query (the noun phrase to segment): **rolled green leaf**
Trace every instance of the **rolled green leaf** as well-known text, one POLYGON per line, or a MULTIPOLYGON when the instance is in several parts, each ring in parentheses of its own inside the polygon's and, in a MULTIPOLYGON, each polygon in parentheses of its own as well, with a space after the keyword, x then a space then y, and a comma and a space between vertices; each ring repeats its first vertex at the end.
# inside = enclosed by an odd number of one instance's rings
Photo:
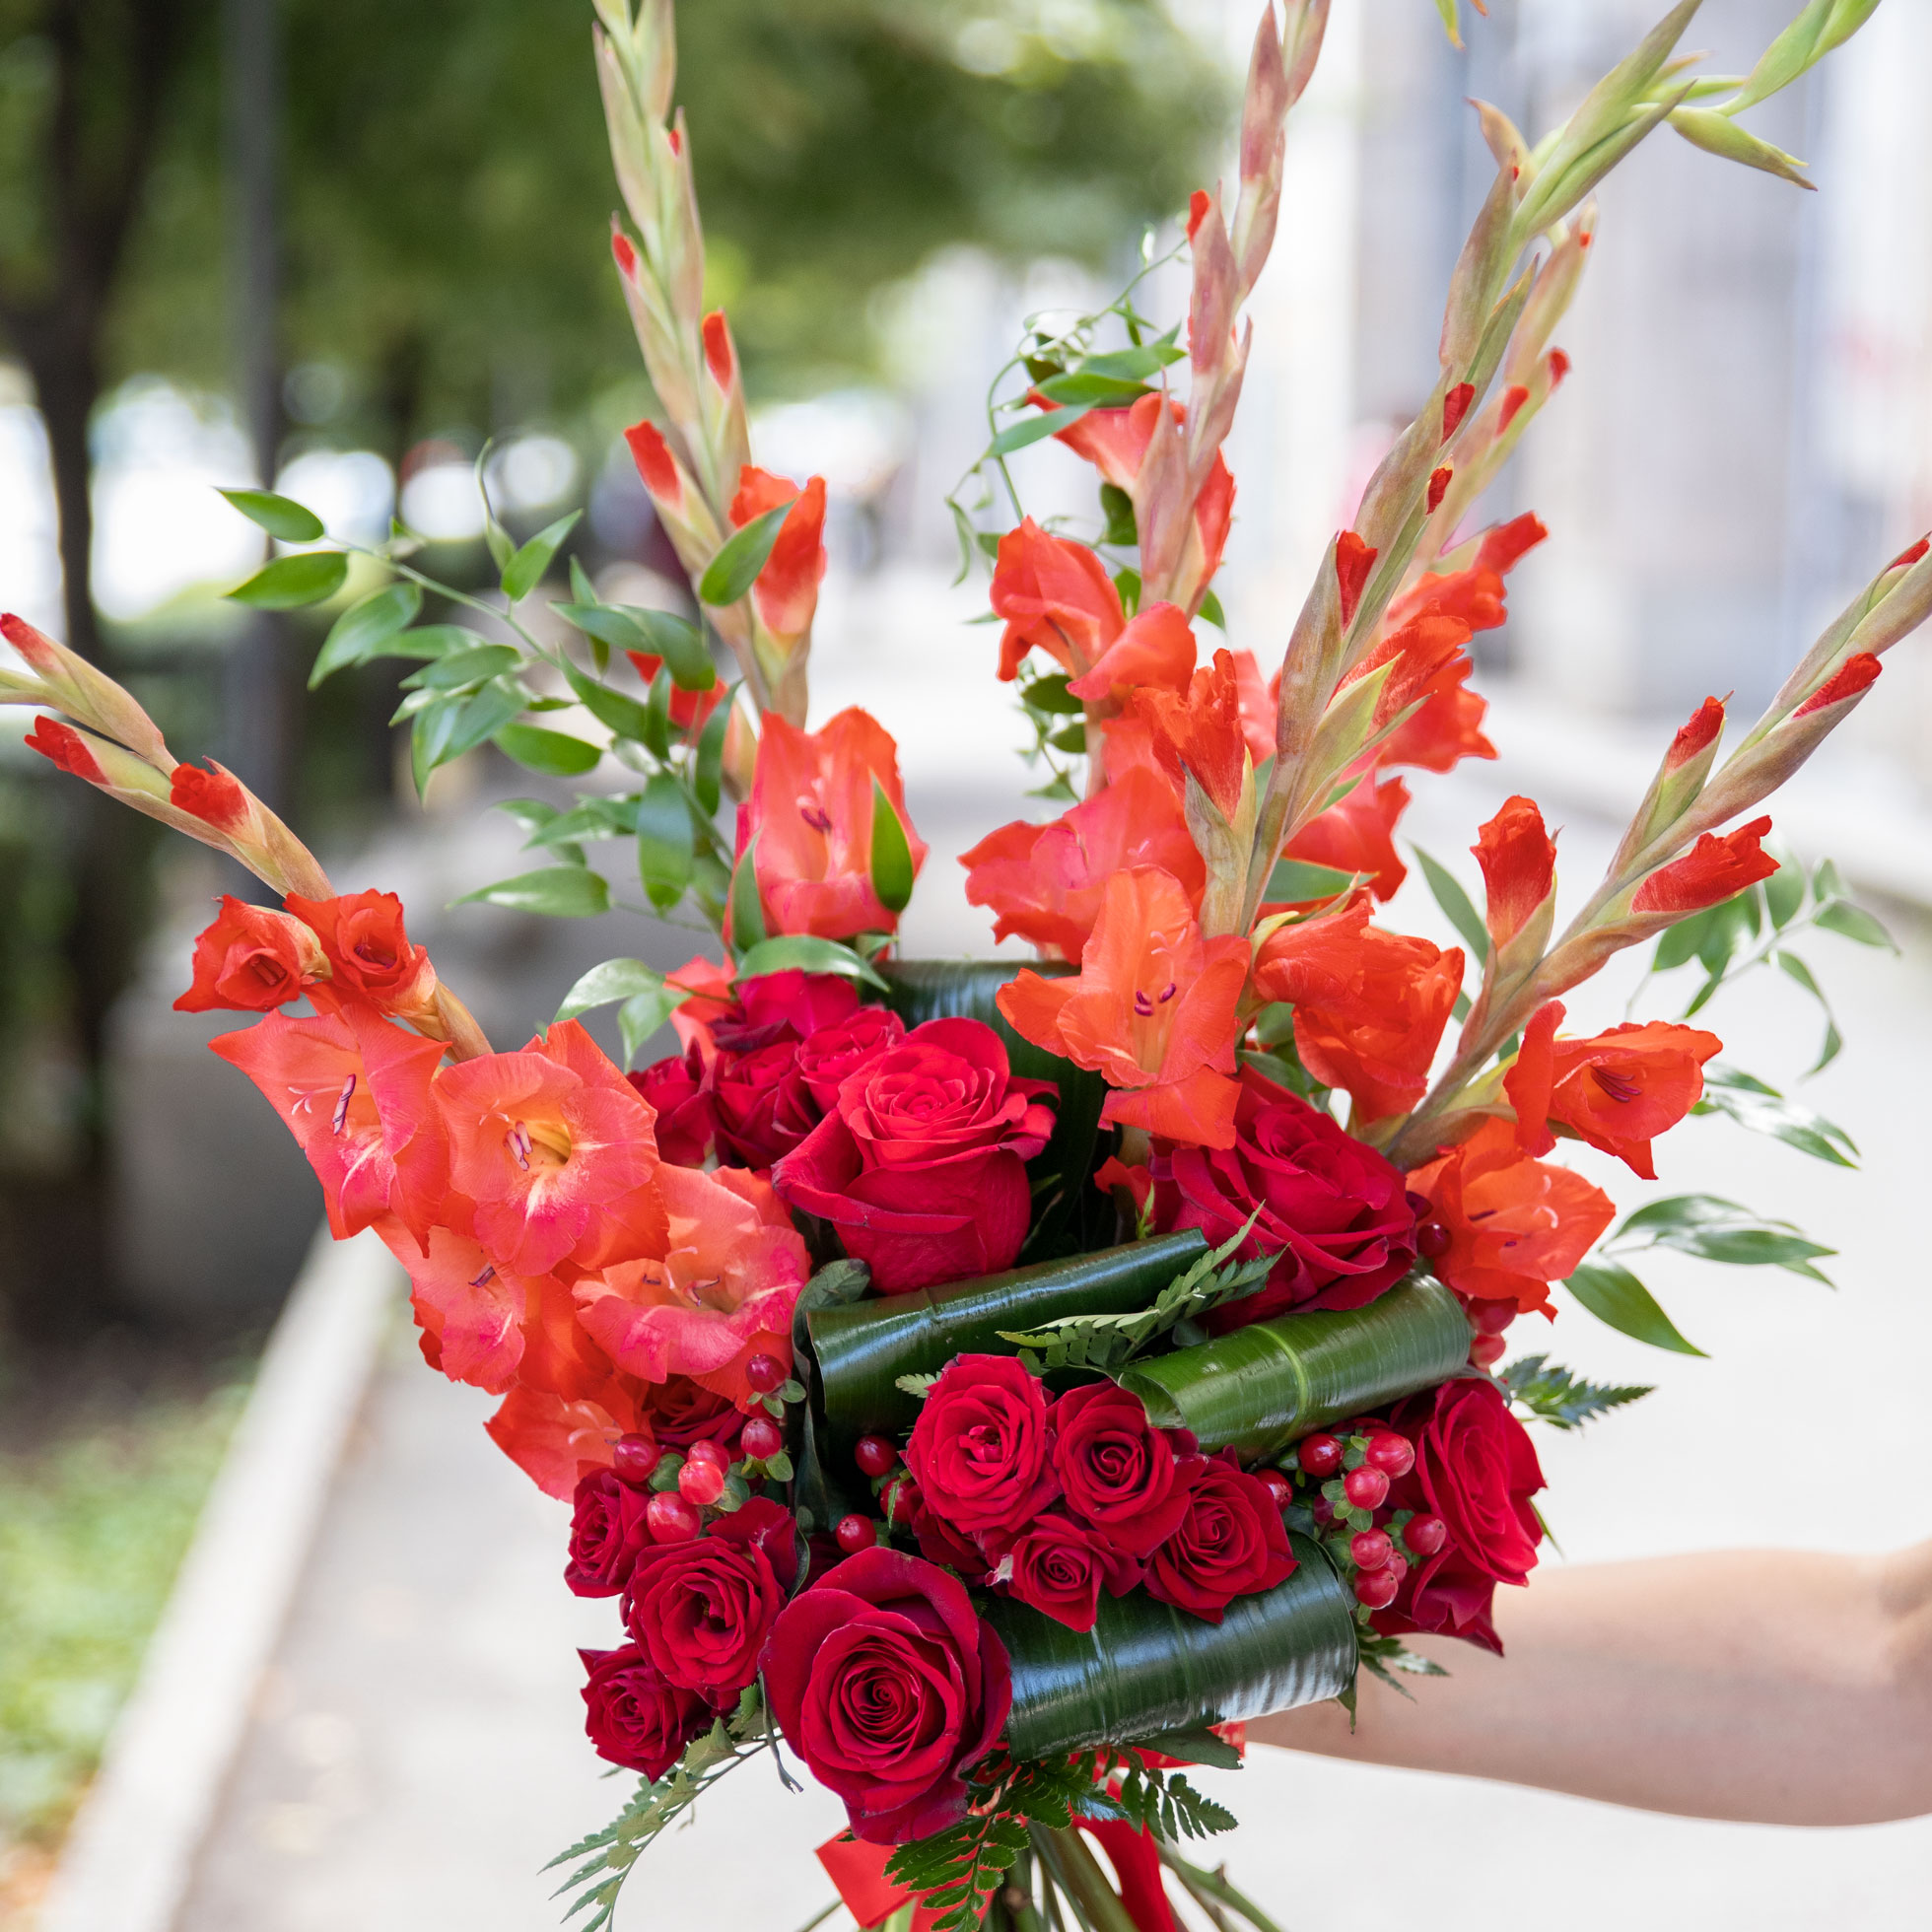
POLYGON ((1007 1649, 1012 1675, 1012 1701, 1005 1737, 1016 1759, 1042 1759, 1102 1743, 1122 1743, 1309 1704, 1345 1692, 1355 1674, 1357 1653, 1352 1598, 1319 1548, 1309 1540, 1290 1534, 1298 1568, 1276 1589, 1230 1602, 1220 1624, 1212 1624, 1137 1591, 1121 1599, 1103 1597, 1093 1630, 1078 1633, 1010 1599, 993 1600, 983 1613, 1007 1649))
POLYGON ((1203 1345, 1137 1362, 1119 1376, 1120 1385, 1140 1397, 1152 1420, 1160 1426, 1189 1428, 1209 1450, 1231 1445, 1247 1455, 1274 1454, 1316 1429, 1447 1380, 1466 1365, 1470 1343, 1469 1325, 1454 1294, 1431 1277, 1415 1274, 1360 1309, 1290 1314, 1240 1329, 1203 1345))
POLYGON ((1025 1330, 1065 1315, 1127 1312, 1141 1308, 1207 1249, 1204 1236, 1192 1229, 1069 1260, 1030 1266, 934 1289, 808 1311, 806 1325, 831 1443, 842 1454, 862 1434, 903 1434, 918 1414, 918 1399, 897 1387, 898 1377, 936 1372, 962 1351, 1016 1355, 1000 1332, 1025 1330))
POLYGON ((889 987, 886 1001, 910 1027, 940 1017, 969 1017, 993 1025, 1006 1049, 1012 1072, 1020 1077, 1052 1079, 1061 1090, 1055 1134, 1049 1145, 1028 1169, 1041 1205, 1026 1254, 1029 1261, 1090 1250, 1112 1240, 1116 1225, 1112 1202, 1088 1184, 1107 1090, 1102 1077, 1035 1045, 1016 1032, 998 1009, 997 995, 1024 967, 1046 978, 1065 977, 1078 970, 1068 962, 943 961, 880 962, 889 987), (1038 1187, 1047 1178, 1058 1182, 1058 1193, 1038 1187))

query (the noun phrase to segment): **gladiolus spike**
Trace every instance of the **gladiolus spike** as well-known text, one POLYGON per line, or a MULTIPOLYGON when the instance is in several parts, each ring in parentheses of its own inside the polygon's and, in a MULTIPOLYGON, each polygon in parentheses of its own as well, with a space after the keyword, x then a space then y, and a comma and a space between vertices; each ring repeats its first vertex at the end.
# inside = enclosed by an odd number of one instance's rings
POLYGON ((1666 771, 1675 771, 1711 745, 1722 731, 1726 717, 1725 702, 1708 696, 1688 722, 1676 733, 1665 760, 1666 771))
POLYGON ((1879 658, 1871 653, 1859 653, 1848 658, 1828 681, 1797 707, 1792 717, 1799 718, 1859 696, 1877 680, 1882 668, 1879 658))

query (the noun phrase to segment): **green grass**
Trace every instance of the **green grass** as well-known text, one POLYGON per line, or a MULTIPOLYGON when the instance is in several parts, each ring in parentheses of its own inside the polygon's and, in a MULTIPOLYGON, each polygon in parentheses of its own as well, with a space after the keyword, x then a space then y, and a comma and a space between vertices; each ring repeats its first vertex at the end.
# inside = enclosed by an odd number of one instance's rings
POLYGON ((37 1453, 0 1456, 0 1851, 9 1840, 48 1843, 62 1831, 99 1760, 109 1728, 134 1680, 246 1390, 238 1382, 197 1400, 156 1399, 133 1403, 112 1424, 82 1432, 37 1453))

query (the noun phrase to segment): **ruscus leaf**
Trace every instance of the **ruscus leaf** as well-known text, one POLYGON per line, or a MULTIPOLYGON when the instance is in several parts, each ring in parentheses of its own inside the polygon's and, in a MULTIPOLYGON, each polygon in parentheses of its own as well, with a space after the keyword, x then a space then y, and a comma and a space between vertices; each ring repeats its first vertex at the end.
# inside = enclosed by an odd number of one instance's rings
POLYGON ((362 662, 413 623, 422 608, 422 588, 414 583, 403 580, 391 584, 353 604, 339 616, 331 628, 311 667, 307 685, 312 690, 335 671, 362 662))
POLYGON ((609 911, 608 883, 598 874, 577 866, 559 866, 523 874, 488 885, 457 898, 452 904, 482 903, 518 911, 557 917, 586 917, 609 911))
POLYGON ((304 551, 275 559, 242 585, 226 593, 228 599, 265 610, 294 610, 326 600, 340 589, 348 573, 348 557, 340 551, 304 551))
POLYGON ((544 576, 557 550, 582 517, 582 511, 573 511, 527 540, 502 565, 501 587, 513 604, 529 595, 544 576))
POLYGON ((1622 1265, 1608 1260, 1582 1264, 1563 1283, 1583 1306, 1609 1326, 1649 1345, 1682 1353, 1703 1356, 1705 1352, 1683 1336, 1640 1280, 1622 1265))
POLYGON ((704 571, 697 587, 701 602, 716 607, 727 606, 740 600, 749 592, 771 554, 792 505, 790 501, 758 516, 739 528, 724 542, 704 571))
POLYGON ((294 543, 314 542, 326 533, 321 519, 304 506, 276 493, 250 489, 222 489, 218 492, 239 512, 278 540, 294 543))
POLYGON ((887 911, 896 916, 904 912, 914 891, 915 869, 908 839, 901 817, 875 776, 872 781, 873 810, 870 850, 870 876, 874 894, 887 911))
POLYGON ((512 724, 501 728, 493 740, 514 761, 543 775, 563 777, 580 776, 595 767, 602 755, 598 747, 563 733, 536 726, 512 724))

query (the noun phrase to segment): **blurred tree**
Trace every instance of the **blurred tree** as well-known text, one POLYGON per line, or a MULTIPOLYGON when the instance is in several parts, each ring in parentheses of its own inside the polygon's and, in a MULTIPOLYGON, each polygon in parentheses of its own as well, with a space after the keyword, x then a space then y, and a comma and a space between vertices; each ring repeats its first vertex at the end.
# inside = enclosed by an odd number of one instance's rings
MULTIPOLYGON (((977 242, 1015 259, 1052 252, 1104 262, 1201 180, 1226 97, 1221 76, 1153 0, 1073 0, 1051 12, 1009 0, 711 0, 679 8, 680 95, 689 118, 717 300, 728 305, 753 382, 770 389, 862 371, 869 361, 866 297, 950 242, 977 242)), ((616 203, 589 57, 589 6, 576 0, 290 0, 287 20, 286 342, 291 363, 332 362, 347 380, 329 434, 393 452, 438 424, 486 427, 574 410, 602 390, 643 377, 606 255, 607 222, 616 203)), ((207 74, 171 128, 112 330, 109 365, 118 372, 162 367, 213 385, 221 382, 219 93, 207 74)))

